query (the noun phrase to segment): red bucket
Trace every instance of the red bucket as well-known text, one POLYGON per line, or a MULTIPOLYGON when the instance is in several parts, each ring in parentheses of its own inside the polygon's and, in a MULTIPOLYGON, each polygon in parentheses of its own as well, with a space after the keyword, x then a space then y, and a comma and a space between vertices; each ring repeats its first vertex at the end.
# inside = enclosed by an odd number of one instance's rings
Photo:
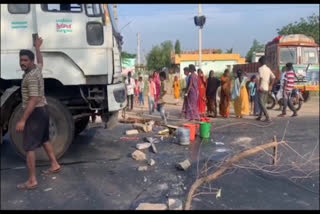
POLYGON ((196 129, 196 125, 194 124, 184 124, 184 127, 190 129, 190 140, 193 141, 195 140, 196 129))

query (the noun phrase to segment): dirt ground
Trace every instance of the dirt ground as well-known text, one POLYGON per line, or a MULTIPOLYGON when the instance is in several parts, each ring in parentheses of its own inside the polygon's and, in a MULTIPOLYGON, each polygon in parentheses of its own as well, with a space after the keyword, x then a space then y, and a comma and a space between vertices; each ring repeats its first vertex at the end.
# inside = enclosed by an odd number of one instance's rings
MULTIPOLYGON (((39 185, 36 190, 28 191, 20 191, 15 188, 16 184, 24 181, 27 176, 27 170, 24 162, 14 151, 7 137, 1 148, 1 209, 7 210, 12 209, 16 210, 65 209, 87 210, 92 209, 109 209, 113 210, 134 209, 142 202, 159 203, 167 203, 169 197, 178 199, 185 203, 190 186, 202 172, 205 166, 212 167, 207 173, 214 172, 221 161, 237 153, 261 144, 271 142, 275 135, 279 140, 283 138, 292 149, 285 147, 279 147, 279 170, 275 171, 270 165, 271 159, 265 152, 248 158, 232 168, 223 176, 212 182, 201 187, 193 199, 192 208, 198 210, 204 209, 217 210, 249 209, 269 210, 280 209, 319 210, 319 97, 312 97, 311 101, 304 103, 297 118, 279 118, 275 116, 281 112, 274 110, 270 111, 273 121, 269 124, 257 121, 251 116, 241 119, 236 119, 233 114, 230 119, 216 118, 212 120, 212 127, 211 138, 205 141, 198 138, 188 146, 178 145, 174 137, 160 139, 156 146, 158 151, 157 155, 148 149, 143 151, 148 157, 155 160, 155 166, 148 166, 148 170, 144 172, 137 171, 137 167, 148 165, 143 161, 136 161, 131 158, 131 153, 135 151, 136 144, 143 142, 144 136, 152 136, 163 127, 156 127, 152 133, 140 133, 135 140, 127 140, 122 138, 126 130, 132 129, 132 124, 120 124, 111 130, 104 129, 101 124, 90 124, 88 128, 76 138, 66 154, 60 159, 63 169, 59 174, 47 176, 40 174, 40 170, 47 168, 48 164, 42 164, 37 168, 39 185), (188 158, 192 164, 188 170, 184 171, 176 169, 176 164, 188 158), (221 193, 220 197, 216 195, 219 189, 221 193), (263 170, 257 168, 263 166, 263 170)), ((182 103, 178 105, 166 104, 166 109, 169 114, 169 124, 180 125, 187 122, 179 118, 182 103)), ((126 112, 126 116, 133 117, 141 116, 157 120, 161 119, 157 112, 152 117, 148 117, 147 103, 144 108, 138 107, 132 112, 126 112)))

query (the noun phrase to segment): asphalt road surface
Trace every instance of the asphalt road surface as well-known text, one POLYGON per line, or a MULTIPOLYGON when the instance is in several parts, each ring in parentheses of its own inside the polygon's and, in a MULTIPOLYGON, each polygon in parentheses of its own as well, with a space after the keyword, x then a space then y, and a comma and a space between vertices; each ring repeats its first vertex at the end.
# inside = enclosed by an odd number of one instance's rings
MULTIPOLYGON (((138 134, 139 140, 127 140, 121 139, 125 131, 132 128, 130 124, 120 124, 112 130, 106 130, 101 127, 94 127, 87 129, 77 137, 67 152, 60 161, 63 167, 60 173, 52 175, 41 175, 40 171, 49 167, 43 164, 37 167, 38 188, 30 191, 17 190, 15 185, 26 180, 28 174, 24 162, 14 151, 8 138, 1 146, 1 209, 10 209, 19 210, 30 209, 34 210, 47 209, 74 209, 78 210, 99 209, 119 210, 124 209, 135 209, 141 202, 160 203, 167 203, 168 198, 176 198, 185 201, 190 187, 205 164, 212 166, 222 160, 248 148, 265 143, 271 142, 274 135, 279 140, 283 138, 294 151, 286 147, 279 147, 279 169, 276 174, 270 163, 271 159, 266 153, 253 156, 228 171, 228 173, 215 181, 202 187, 198 191, 207 193, 195 197, 192 204, 192 209, 286 209, 319 210, 319 102, 315 96, 309 103, 305 103, 297 118, 274 118, 271 124, 256 121, 251 117, 241 119, 231 118, 227 120, 220 118, 213 120, 211 139, 204 141, 198 139, 189 146, 181 146, 175 143, 175 138, 165 138, 155 145, 159 153, 155 154, 149 150, 144 150, 148 158, 153 158, 156 162, 154 166, 148 166, 148 170, 144 172, 137 171, 137 167, 147 165, 146 163, 133 160, 130 155, 135 149, 136 144, 143 141, 143 136, 153 136, 155 132, 138 134), (188 158, 192 162, 192 166, 186 171, 177 170, 175 164, 188 158), (221 189, 221 196, 217 197, 216 190, 221 189), (268 167, 259 170, 255 165, 268 167)), ((278 115, 278 111, 272 110, 271 115, 278 115)), ((213 167, 209 172, 217 169, 213 167)))

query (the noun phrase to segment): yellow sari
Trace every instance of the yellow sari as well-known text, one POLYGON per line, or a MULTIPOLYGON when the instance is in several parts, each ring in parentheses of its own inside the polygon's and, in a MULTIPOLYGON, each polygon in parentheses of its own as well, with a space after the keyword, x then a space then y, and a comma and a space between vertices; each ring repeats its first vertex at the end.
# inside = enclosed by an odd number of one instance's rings
POLYGON ((249 99, 247 90, 245 85, 243 85, 240 89, 240 96, 238 97, 234 100, 234 105, 235 115, 238 117, 242 117, 244 115, 249 115, 250 112, 249 107, 249 99))

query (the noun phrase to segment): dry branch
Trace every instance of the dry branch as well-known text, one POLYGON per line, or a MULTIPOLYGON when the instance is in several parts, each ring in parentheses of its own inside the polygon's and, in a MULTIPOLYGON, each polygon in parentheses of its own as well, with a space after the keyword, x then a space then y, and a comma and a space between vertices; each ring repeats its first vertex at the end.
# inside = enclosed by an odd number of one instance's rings
POLYGON ((191 208, 192 199, 195 192, 202 184, 210 182, 216 179, 232 166, 234 163, 238 162, 243 159, 250 156, 262 151, 266 149, 273 148, 285 142, 282 142, 284 141, 280 142, 273 142, 258 146, 240 153, 227 160, 226 164, 225 164, 218 170, 212 174, 209 175, 201 178, 197 179, 191 187, 189 192, 188 195, 185 207, 185 210, 190 210, 191 208))

